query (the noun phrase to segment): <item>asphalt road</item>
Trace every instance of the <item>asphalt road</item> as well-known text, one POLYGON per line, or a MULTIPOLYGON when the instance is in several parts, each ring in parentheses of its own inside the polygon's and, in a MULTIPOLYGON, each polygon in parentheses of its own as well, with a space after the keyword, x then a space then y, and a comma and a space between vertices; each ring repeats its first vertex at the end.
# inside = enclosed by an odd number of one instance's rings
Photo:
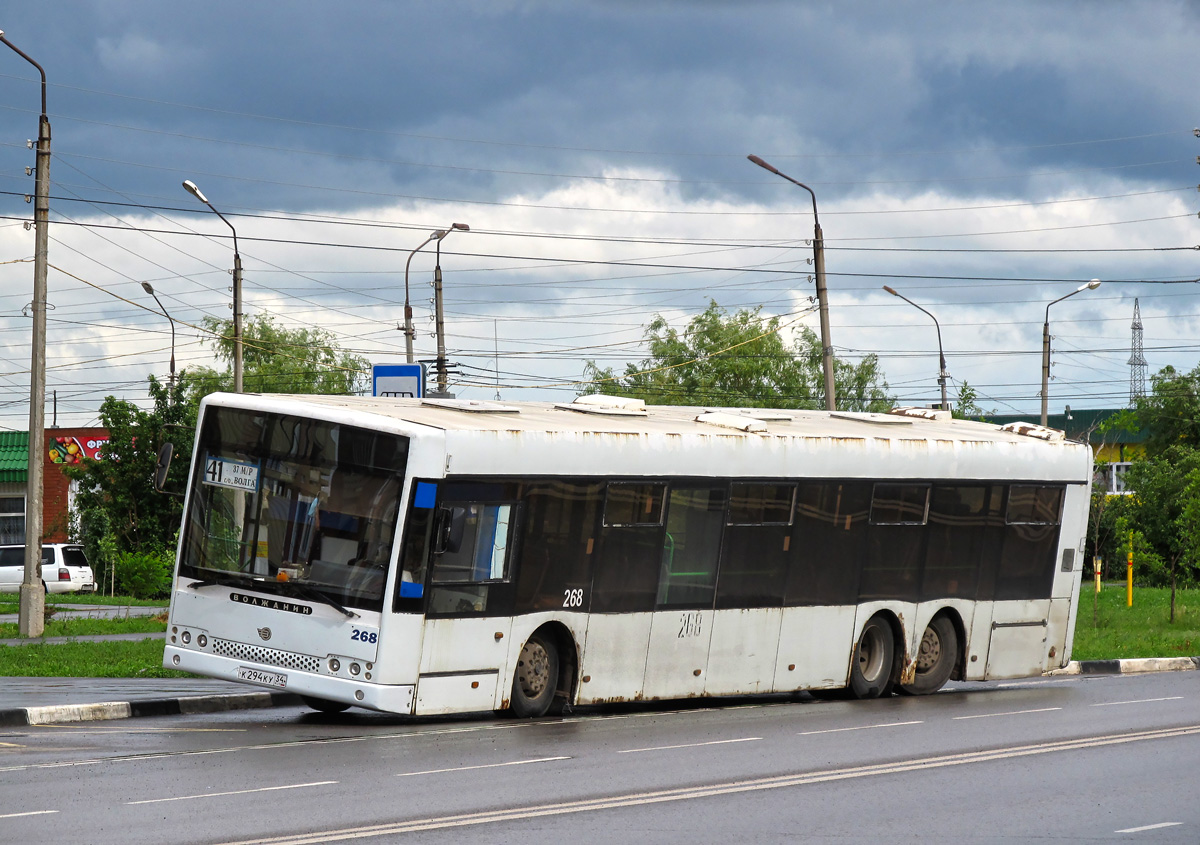
POLYGON ((1200 842, 1200 807, 1196 762, 1200 757, 1200 672, 1061 677, 1000 684, 958 684, 935 696, 859 702, 777 698, 645 709, 607 709, 530 722, 494 718, 419 720, 354 711, 331 717, 293 708, 198 716, 0 729, 0 841, 18 843, 419 842, 423 843, 792 842, 1200 842))

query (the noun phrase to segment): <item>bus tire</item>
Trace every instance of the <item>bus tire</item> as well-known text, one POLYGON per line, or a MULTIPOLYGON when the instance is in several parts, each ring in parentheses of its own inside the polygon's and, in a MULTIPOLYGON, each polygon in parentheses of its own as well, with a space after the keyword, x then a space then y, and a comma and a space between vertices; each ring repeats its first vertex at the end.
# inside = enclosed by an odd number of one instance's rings
POLYGON ((521 718, 536 718, 546 714, 554 700, 558 683, 559 661, 557 649, 552 639, 541 633, 534 633, 525 644, 519 653, 510 700, 512 714, 521 718))
POLYGON ((855 699, 879 698, 890 689, 894 655, 894 641, 891 627, 882 616, 878 615, 868 620, 861 633, 852 657, 848 689, 855 699))
POLYGON ((300 697, 308 707, 323 713, 339 713, 348 709, 351 705, 345 703, 304 695, 300 697))
POLYGON ((958 636, 954 625, 950 619, 944 615, 933 618, 925 630, 919 646, 914 683, 900 685, 901 692, 911 695, 925 695, 933 693, 940 689, 949 678, 953 670, 958 657, 958 636))

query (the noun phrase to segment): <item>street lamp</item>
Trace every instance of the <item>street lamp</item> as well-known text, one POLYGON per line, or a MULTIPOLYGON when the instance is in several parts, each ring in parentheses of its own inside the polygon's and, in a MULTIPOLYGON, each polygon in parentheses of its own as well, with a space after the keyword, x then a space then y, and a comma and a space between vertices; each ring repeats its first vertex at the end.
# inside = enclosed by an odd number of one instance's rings
POLYGON ((1087 283, 1082 285, 1073 291, 1047 304, 1043 326, 1042 359, 1041 417, 1041 425, 1046 427, 1048 416, 1048 387, 1050 367, 1049 307, 1086 290, 1094 290, 1101 285, 1100 279, 1093 279, 1087 283))
POLYGON ((946 382, 949 375, 944 355, 940 330, 940 326, 933 314, 901 294, 889 286, 884 285, 883 289, 892 295, 902 299, 927 315, 933 320, 938 337, 940 368, 938 382, 940 386, 941 398, 940 409, 945 410, 950 410, 948 403, 946 382))
POLYGON ((144 290, 153 297, 160 309, 168 320, 171 328, 171 351, 169 376, 170 384, 173 386, 175 379, 175 335, 174 322, 157 296, 152 286, 149 282, 144 281, 140 283, 144 290))
POLYGON ((469 225, 460 223, 453 223, 449 229, 442 231, 441 235, 437 238, 435 262, 434 282, 435 290, 435 310, 437 345, 437 359, 436 363, 438 392, 439 396, 447 394, 447 374, 445 350, 443 301, 442 292, 442 275, 440 265, 440 246, 445 237, 453 230, 469 231, 469 225))
POLYGON ((234 361, 234 393, 243 393, 243 358, 242 335, 242 268, 240 255, 238 250, 236 230, 226 217, 214 207, 192 180, 184 180, 182 184, 185 189, 212 210, 230 228, 233 235, 234 257, 233 280, 234 361))
POLYGON ((806 185, 783 173, 756 155, 749 155, 748 159, 757 165, 808 191, 812 198, 814 218, 814 260, 822 346, 822 361, 826 402, 826 409, 830 411, 836 410, 834 375, 833 350, 831 341, 825 275, 823 241, 822 231, 817 216, 817 207, 815 193, 806 185))
MULTIPOLYGON (((411 262, 416 253, 433 240, 438 242, 438 258, 440 262, 440 242, 452 229, 469 230, 468 225, 455 223, 447 230, 436 230, 411 251, 406 262, 405 272, 404 331, 406 339, 406 359, 409 364, 414 363, 413 344, 415 336, 415 331, 412 321, 412 309, 410 300, 409 273, 411 262)), ((436 291, 440 291, 440 269, 435 276, 436 291)), ((439 326, 438 335, 440 340, 441 336, 439 315, 439 326)), ((442 352, 444 356, 444 347, 440 347, 442 352)), ((436 299, 440 304, 440 295, 436 299)))
POLYGON ((51 151, 51 129, 47 113, 47 83, 45 71, 36 61, 9 41, 0 29, 0 41, 36 68, 41 76, 41 110, 36 155, 35 182, 35 247, 31 345, 31 375, 26 505, 26 529, 23 579, 19 591, 18 633, 24 637, 40 637, 44 632, 44 588, 41 578, 41 545, 43 521, 43 450, 45 446, 44 410, 46 369, 45 351, 48 254, 49 170, 51 151))

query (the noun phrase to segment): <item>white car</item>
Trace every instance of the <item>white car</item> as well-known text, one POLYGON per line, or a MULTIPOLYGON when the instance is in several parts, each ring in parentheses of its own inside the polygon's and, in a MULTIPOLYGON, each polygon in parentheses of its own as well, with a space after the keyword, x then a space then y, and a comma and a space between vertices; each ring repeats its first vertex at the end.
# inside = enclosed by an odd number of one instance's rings
MULTIPOLYGON (((96 586, 93 571, 86 559, 82 546, 73 544, 43 544, 42 551, 41 578, 46 593, 95 592, 96 586)), ((25 547, 21 545, 9 546, 0 546, 0 593, 17 593, 24 578, 24 563, 25 547)))

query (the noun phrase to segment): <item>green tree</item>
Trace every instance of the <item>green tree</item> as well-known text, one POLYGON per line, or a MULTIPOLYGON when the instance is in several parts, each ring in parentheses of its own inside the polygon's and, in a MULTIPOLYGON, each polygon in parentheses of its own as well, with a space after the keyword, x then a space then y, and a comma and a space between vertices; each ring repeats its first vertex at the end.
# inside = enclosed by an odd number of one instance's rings
POLYGON ((959 419, 981 419, 990 413, 995 414, 994 410, 990 412, 984 410, 978 403, 978 392, 964 379, 959 386, 957 400, 952 411, 953 417, 959 419))
POLYGON ((1175 591, 1178 583, 1186 587, 1200 586, 1200 570, 1192 563, 1200 557, 1191 545, 1197 539, 1195 530, 1186 530, 1188 514, 1200 512, 1200 502, 1193 501, 1200 496, 1200 451, 1184 445, 1175 445, 1158 454, 1133 462, 1125 476, 1126 486, 1133 491, 1130 510, 1131 526, 1143 535, 1155 553, 1167 566, 1172 595, 1172 620, 1174 615, 1175 591))
MULTIPOLYGON (((331 333, 319 328, 288 329, 280 327, 269 314, 260 314, 247 319, 243 325, 243 387, 246 392, 344 395, 360 391, 366 388, 370 365, 367 359, 342 350, 331 333)), ((235 347, 232 322, 206 317, 203 326, 212 333, 209 343, 219 360, 226 365, 222 372, 206 367, 188 368, 197 393, 192 399, 197 402, 201 396, 220 390, 231 391, 233 386, 233 365, 235 347)))
POLYGON ((84 544, 100 578, 104 578, 122 555, 137 554, 162 557, 172 555, 181 518, 181 498, 156 492, 153 487, 158 451, 163 442, 172 441, 177 451, 167 481, 167 490, 183 490, 190 459, 195 427, 195 405, 184 398, 193 387, 186 371, 174 385, 164 385, 151 376, 149 382, 150 410, 143 410, 132 402, 109 395, 100 406, 100 421, 110 434, 98 460, 84 458, 79 465, 63 467, 69 478, 78 482, 73 523, 74 538, 84 544))
POLYGON ((1180 373, 1171 366, 1165 367, 1151 377, 1151 391, 1135 400, 1133 407, 1114 416, 1108 426, 1135 432, 1145 432, 1147 436, 1145 447, 1148 455, 1160 454, 1174 445, 1183 445, 1200 449, 1200 364, 1188 373, 1180 373))
MULTIPOLYGON (((788 344, 778 317, 763 317, 759 308, 741 310, 731 315, 710 299, 708 309, 692 318, 683 332, 669 326, 664 317, 657 314, 644 330, 650 356, 637 364, 628 364, 623 375, 615 375, 612 368, 600 368, 593 360, 586 363, 585 376, 591 383, 582 391, 640 398, 651 404, 824 408, 824 387, 820 339, 806 327, 788 344)), ((839 410, 884 411, 894 404, 876 356, 871 354, 856 364, 835 359, 835 383, 839 410)))

